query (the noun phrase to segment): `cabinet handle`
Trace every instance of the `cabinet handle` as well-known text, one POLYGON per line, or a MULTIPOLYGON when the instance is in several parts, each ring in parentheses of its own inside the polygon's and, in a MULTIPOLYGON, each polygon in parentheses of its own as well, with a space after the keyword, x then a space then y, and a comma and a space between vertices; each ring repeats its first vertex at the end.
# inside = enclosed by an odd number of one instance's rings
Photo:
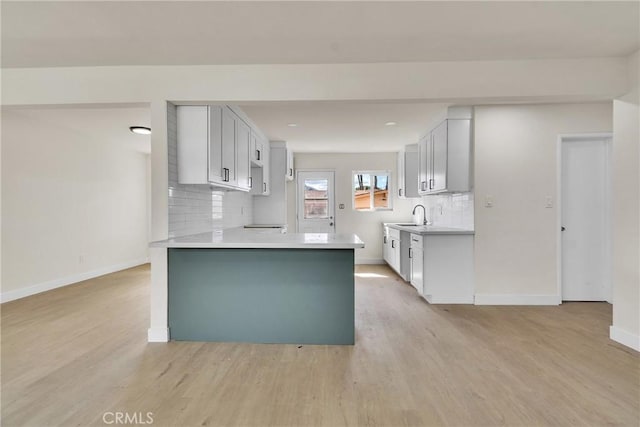
POLYGON ((383 236, 383 243, 386 244, 387 242, 387 236, 383 236))
POLYGON ((412 241, 416 242, 420 242, 418 241, 420 240, 412 238, 412 241))
POLYGON ((267 192, 267 183, 263 183, 263 192, 267 192))
POLYGON ((391 247, 394 248, 395 248, 395 242, 397 241, 393 240, 391 242, 391 247))
POLYGON ((429 182, 429 189, 433 189, 435 186, 435 181, 434 179, 430 179, 429 182))
POLYGON ((412 255, 412 248, 409 248, 409 258, 410 258, 414 257, 412 255))
POLYGON ((398 192, 399 197, 402 197, 402 189, 399 189, 398 192))
POLYGON ((260 161, 261 159, 261 152, 260 150, 256 150, 256 152, 257 160, 260 161))
POLYGON ((252 177, 249 177, 249 188, 252 188, 252 177))
POLYGON ((426 181, 422 181, 420 184, 420 187, 421 191, 425 191, 426 190, 426 186, 427 182, 426 181))
POLYGON ((293 171, 291 167, 289 170, 289 176, 293 177, 293 171))
POLYGON ((229 182, 229 169, 227 168, 223 168, 223 181, 225 182, 229 182))

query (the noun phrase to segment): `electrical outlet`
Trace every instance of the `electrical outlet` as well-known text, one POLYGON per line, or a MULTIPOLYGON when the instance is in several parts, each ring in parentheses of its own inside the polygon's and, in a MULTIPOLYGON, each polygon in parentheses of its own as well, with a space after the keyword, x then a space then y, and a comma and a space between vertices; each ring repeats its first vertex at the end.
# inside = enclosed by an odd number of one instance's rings
POLYGON ((487 196, 485 196, 485 207, 489 208, 493 207, 494 203, 493 197, 489 195, 487 196))
POLYGON ((553 208, 553 200, 551 196, 546 196, 545 199, 545 208, 553 208))
POLYGON ((340 205, 339 203, 339 209, 345 209, 345 204, 341 203, 340 205))

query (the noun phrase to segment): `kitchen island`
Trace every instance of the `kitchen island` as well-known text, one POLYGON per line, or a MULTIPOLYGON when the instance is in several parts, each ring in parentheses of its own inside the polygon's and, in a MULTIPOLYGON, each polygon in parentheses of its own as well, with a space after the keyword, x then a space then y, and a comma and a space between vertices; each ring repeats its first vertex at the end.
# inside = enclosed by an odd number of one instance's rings
POLYGON ((174 238, 151 243, 150 248, 166 250, 167 294, 166 303, 168 331, 167 336, 173 340, 307 344, 337 344, 348 345, 354 343, 354 250, 365 246, 355 234, 297 233, 275 233, 271 232, 240 229, 222 230, 174 238))

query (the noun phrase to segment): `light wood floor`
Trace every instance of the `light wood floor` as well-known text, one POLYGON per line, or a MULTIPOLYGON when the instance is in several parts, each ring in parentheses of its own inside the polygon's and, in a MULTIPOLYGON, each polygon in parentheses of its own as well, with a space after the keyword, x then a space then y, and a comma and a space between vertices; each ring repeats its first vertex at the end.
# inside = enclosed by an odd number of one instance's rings
POLYGON ((638 425, 640 400, 640 355, 607 339, 612 307, 603 303, 571 303, 556 307, 430 306, 385 266, 358 266, 356 305, 357 342, 355 346, 313 346, 178 342, 147 344, 149 269, 143 266, 2 305, 2 422, 3 426, 102 425, 104 412, 153 413, 154 425, 204 426, 223 425, 351 426, 452 425, 458 426, 529 425, 638 425))

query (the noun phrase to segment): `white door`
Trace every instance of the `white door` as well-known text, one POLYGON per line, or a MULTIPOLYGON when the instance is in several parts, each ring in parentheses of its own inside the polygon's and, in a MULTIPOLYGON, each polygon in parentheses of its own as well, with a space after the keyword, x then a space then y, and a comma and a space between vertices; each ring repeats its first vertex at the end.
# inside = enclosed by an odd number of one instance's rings
POLYGON ((608 218, 609 200, 608 196, 609 180, 609 139, 602 139, 575 138, 561 140, 561 255, 562 259, 561 274, 562 299, 568 301, 604 301, 610 299, 609 250, 609 227, 608 218))
POLYGON ((303 233, 335 233, 334 192, 334 171, 297 171, 297 231, 303 233))

